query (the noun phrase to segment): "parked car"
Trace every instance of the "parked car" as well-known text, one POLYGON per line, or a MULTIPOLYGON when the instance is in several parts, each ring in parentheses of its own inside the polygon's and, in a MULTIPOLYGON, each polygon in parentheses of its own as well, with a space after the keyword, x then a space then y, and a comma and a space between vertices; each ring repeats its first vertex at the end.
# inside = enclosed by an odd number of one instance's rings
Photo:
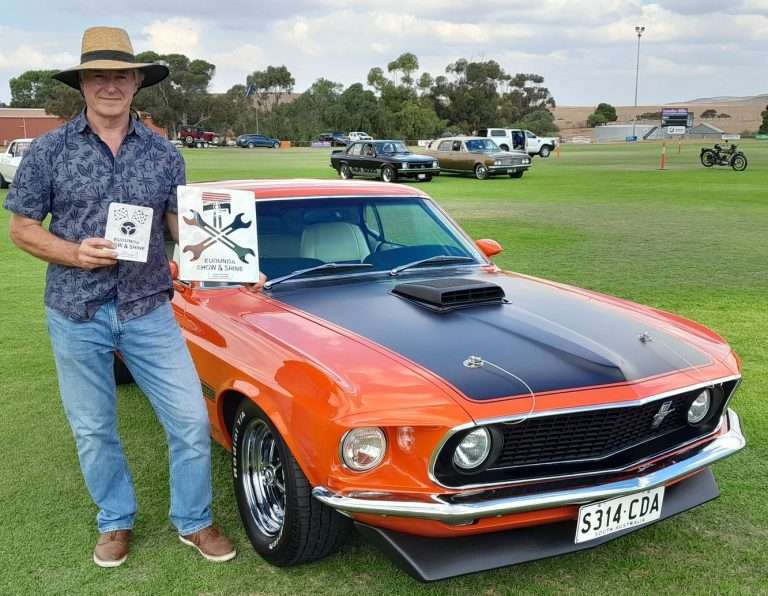
POLYGON ((521 178, 531 166, 531 159, 524 151, 508 151, 502 150, 489 138, 457 136, 434 140, 429 143, 424 153, 439 160, 442 171, 464 174, 472 174, 478 179, 482 180, 494 175, 508 175, 513 178, 521 178))
POLYGON ((353 132, 348 133, 347 137, 351 141, 359 141, 372 140, 372 137, 368 134, 364 132, 353 131, 353 132))
POLYGON ((482 128, 477 131, 478 136, 491 138, 503 150, 517 150, 526 151, 530 156, 538 155, 544 158, 548 157, 551 153, 559 144, 559 139, 552 137, 539 137, 529 130, 517 129, 489 128, 482 128))
POLYGON ((246 532, 255 550, 273 565, 288 566, 321 558, 338 547, 353 524, 418 579, 431 580, 588 549, 716 498, 719 491, 709 466, 744 447, 738 416, 728 407, 741 378, 739 358, 718 334, 680 316, 591 291, 501 270, 488 259, 503 250, 491 239, 472 241, 434 200, 416 188, 362 181, 278 180, 213 182, 198 186, 252 191, 256 199, 260 267, 270 280, 258 294, 232 284, 174 281, 173 306, 201 379, 215 440, 231 451, 234 492, 246 532))
POLYGON ((214 132, 205 130, 201 128, 194 128, 184 127, 179 130, 179 139, 182 140, 185 146, 191 148, 206 148, 212 145, 218 145, 220 141, 220 137, 214 132))
POLYGON ((394 182, 403 178, 426 181, 431 181, 434 176, 440 173, 439 162, 434 158, 411 152, 402 141, 390 140, 353 142, 345 149, 332 151, 330 166, 335 169, 342 178, 350 179, 356 176, 378 178, 385 182, 394 182))
POLYGON ((245 148, 266 147, 277 149, 280 147, 280 140, 260 134, 253 134, 249 133, 247 134, 243 134, 237 137, 236 142, 237 146, 245 148))
POLYGON ((338 146, 344 147, 349 143, 349 139, 343 132, 339 131, 333 131, 329 132, 325 132, 318 135, 317 140, 321 142, 325 142, 330 143, 331 147, 338 146))
POLYGON ((33 141, 34 140, 30 138, 12 140, 7 147, 5 153, 0 154, 0 188, 7 188, 12 182, 24 155, 33 141))

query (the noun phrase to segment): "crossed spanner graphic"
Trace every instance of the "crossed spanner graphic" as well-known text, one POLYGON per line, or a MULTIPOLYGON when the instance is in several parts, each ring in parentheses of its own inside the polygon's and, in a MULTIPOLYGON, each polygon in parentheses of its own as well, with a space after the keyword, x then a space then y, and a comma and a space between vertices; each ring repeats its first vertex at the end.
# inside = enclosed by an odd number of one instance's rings
POLYGON ((183 252, 191 251, 192 255, 191 261, 195 261, 201 256, 202 252, 214 244, 218 241, 232 250, 242 262, 247 263, 246 257, 249 255, 255 256, 255 252, 250 248, 243 248, 228 237, 233 231, 250 227, 252 222, 244 222, 242 218, 243 214, 237 214, 230 224, 220 230, 207 223, 197 211, 191 210, 193 218, 183 217, 184 221, 189 225, 199 227, 210 236, 197 244, 185 246, 183 252))

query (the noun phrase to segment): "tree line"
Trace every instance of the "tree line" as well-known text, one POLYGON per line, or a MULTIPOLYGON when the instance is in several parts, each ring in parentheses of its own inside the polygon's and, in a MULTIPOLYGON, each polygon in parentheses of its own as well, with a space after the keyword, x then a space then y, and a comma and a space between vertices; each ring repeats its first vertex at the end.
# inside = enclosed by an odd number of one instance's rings
MULTIPOLYGON (((541 75, 530 73, 509 74, 495 60, 479 61, 460 59, 450 64, 437 76, 419 69, 418 57, 406 52, 385 66, 371 68, 365 81, 346 86, 325 78, 318 79, 303 93, 291 101, 284 101, 293 91, 295 80, 286 66, 272 66, 252 72, 243 82, 218 95, 208 89, 216 69, 213 63, 179 54, 161 54, 149 51, 136 56, 138 62, 161 62, 169 66, 170 74, 166 81, 137 93, 134 109, 149 113, 157 124, 166 128, 173 138, 182 126, 199 127, 231 136, 257 131, 277 138, 304 141, 313 140, 320 132, 362 130, 380 138, 429 138, 446 134, 470 133, 484 126, 515 127, 526 128, 540 135, 557 132, 552 111, 556 103, 541 75)), ((10 80, 11 107, 43 107, 49 113, 68 119, 80 112, 83 102, 79 93, 51 79, 54 70, 30 70, 10 80)))

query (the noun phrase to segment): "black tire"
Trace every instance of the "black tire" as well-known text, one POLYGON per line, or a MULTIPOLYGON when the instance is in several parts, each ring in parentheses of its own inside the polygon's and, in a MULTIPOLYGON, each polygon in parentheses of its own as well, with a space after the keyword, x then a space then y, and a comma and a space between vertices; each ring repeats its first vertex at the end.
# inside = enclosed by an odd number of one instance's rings
POLYGON ((8 181, 7 182, 1 173, 0 175, 0 189, 4 189, 9 187, 10 185, 8 181))
POLYGON ((744 171, 747 167, 748 163, 746 158, 744 154, 740 153, 735 153, 730 160, 730 164, 733 170, 738 171, 744 171))
POLYGON ((342 179, 348 180, 353 178, 353 174, 348 164, 342 162, 339 169, 339 174, 342 179))
POLYGON ((131 384, 135 382, 130 371, 122 359, 115 354, 114 359, 113 368, 116 385, 120 385, 131 384))
POLYGON ((700 159, 702 165, 706 167, 711 167, 716 164, 717 158, 715 153, 712 149, 708 149, 701 152, 700 159))
POLYGON ((194 138, 190 135, 189 135, 184 138, 185 142, 188 147, 193 147, 194 145, 194 138))
POLYGON ((268 562, 277 566, 292 566, 323 558, 338 548, 345 539, 351 524, 349 519, 321 503, 312 496, 308 481, 279 434, 266 415, 251 401, 244 399, 239 406, 232 429, 233 447, 233 472, 234 490, 243 524, 254 549, 268 562), (284 490, 280 492, 280 479, 284 490), (279 501, 283 504, 280 512, 279 501))
POLYGON ((431 182, 433 178, 433 175, 431 174, 427 174, 423 180, 425 182, 431 182))
POLYGON ((387 165, 387 166, 382 167, 380 179, 384 182, 391 183, 395 181, 396 175, 395 171, 392 167, 387 165))
POLYGON ((203 148, 207 148, 209 147, 209 143, 206 141, 204 142, 203 142, 202 146, 203 148))
POLYGON ((524 170, 521 170, 510 173, 509 176, 512 178, 522 178, 524 174, 524 170))
POLYGON ((483 164, 475 164, 474 173, 476 179, 481 180, 486 180, 489 176, 489 172, 487 167, 483 164))
POLYGON ((247 144, 247 148, 252 149, 255 147, 255 144, 250 142, 247 144))
POLYGON ((277 140, 272 146, 273 149, 279 149, 280 145, 280 144, 277 140))
POLYGON ((552 147, 548 145, 543 145, 540 149, 538 153, 542 158, 548 158, 551 153, 552 147))

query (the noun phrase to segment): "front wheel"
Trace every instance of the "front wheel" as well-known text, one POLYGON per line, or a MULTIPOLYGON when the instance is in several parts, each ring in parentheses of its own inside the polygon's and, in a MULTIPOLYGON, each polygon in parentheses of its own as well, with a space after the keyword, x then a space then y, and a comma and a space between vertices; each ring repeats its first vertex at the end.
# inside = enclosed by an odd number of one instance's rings
POLYGON ((551 147, 547 145, 543 146, 542 146, 539 152, 539 155, 543 158, 548 158, 551 152, 551 147))
POLYGON ((255 550, 266 560, 276 566, 291 566, 319 559, 326 556, 341 545, 351 524, 348 519, 313 498, 309 483, 278 432, 266 415, 254 404, 246 399, 239 406, 233 427, 233 471, 234 489, 241 517, 248 536, 255 550))
POLYGON ((509 176, 512 178, 522 178, 524 174, 524 171, 522 170, 520 171, 518 171, 510 173, 509 176))
POLYGON ((700 159, 702 165, 706 167, 711 167, 716 164, 717 159, 714 150, 708 149, 701 152, 700 159))
POLYGON ((351 169, 346 163, 340 165, 339 171, 340 177, 343 179, 348 180, 354 178, 351 169))
POLYGON ((276 141, 276 142, 273 143, 272 148, 274 149, 278 149, 280 147, 280 143, 276 141))
POLYGON ((394 169, 390 166, 384 166, 381 171, 381 179, 383 182, 392 183, 395 179, 395 173, 394 169))
POLYGON ((747 160, 744 154, 740 153, 736 153, 730 160, 730 164, 733 170, 738 171, 744 171, 747 167, 747 160))
POLYGON ((254 145, 256 144, 248 142, 247 147, 250 149, 252 149, 256 146, 254 145))
POLYGON ((484 180, 488 178, 489 174, 488 168, 483 164, 476 164, 474 171, 475 177, 479 180, 484 180))

